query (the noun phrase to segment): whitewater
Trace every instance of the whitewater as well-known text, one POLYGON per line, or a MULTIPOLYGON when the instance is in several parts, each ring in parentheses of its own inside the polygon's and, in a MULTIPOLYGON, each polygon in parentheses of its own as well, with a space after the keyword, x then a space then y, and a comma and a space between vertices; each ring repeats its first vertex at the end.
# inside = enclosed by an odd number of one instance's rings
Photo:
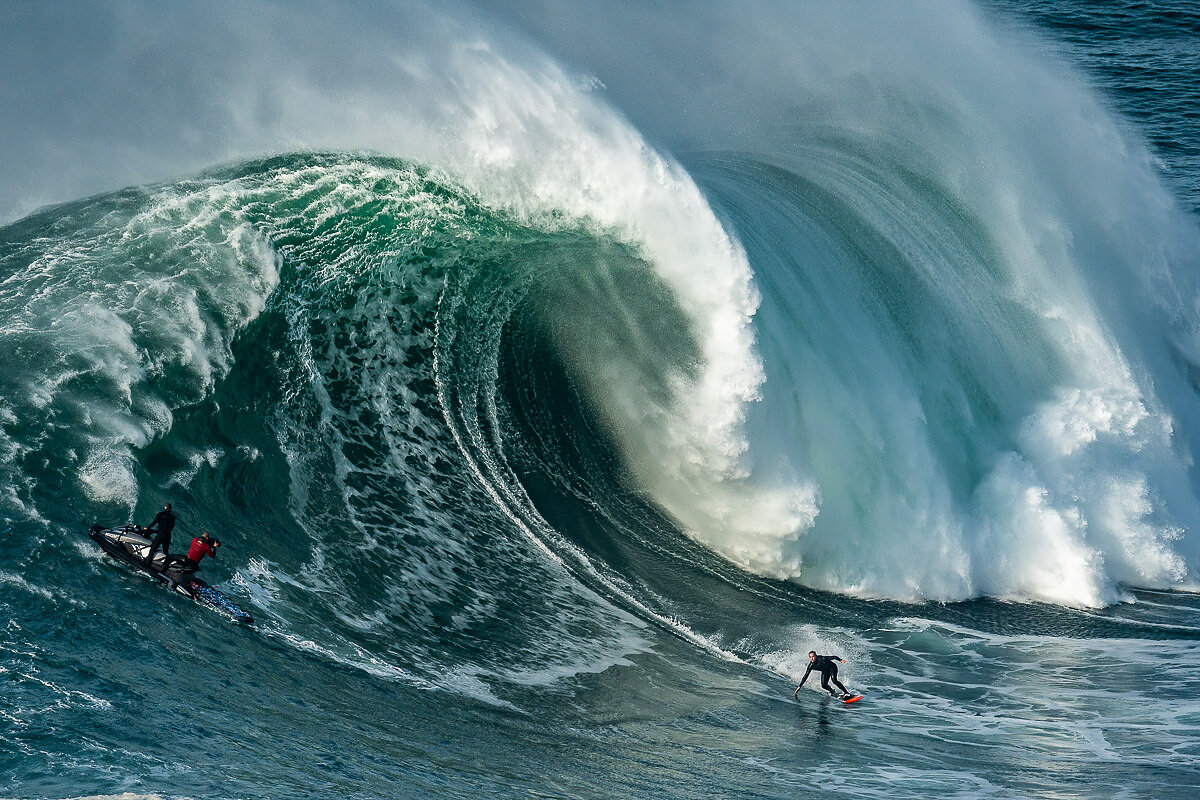
POLYGON ((367 3, 336 10, 315 4, 0 10, 0 59, 17 79, 0 104, 0 576, 0 797, 758 797, 833 790, 857 797, 1192 797, 1200 783, 1200 475, 1200 132, 1192 112, 1200 70, 1200 17, 1184 3, 1158 8, 1017 2, 659 6, 367 3), (256 618, 240 628, 115 564, 85 536, 90 524, 146 523, 168 501, 179 517, 173 552, 207 529, 224 543, 202 574, 256 618), (797 686, 812 650, 846 658, 841 678, 867 698, 852 708, 797 686))

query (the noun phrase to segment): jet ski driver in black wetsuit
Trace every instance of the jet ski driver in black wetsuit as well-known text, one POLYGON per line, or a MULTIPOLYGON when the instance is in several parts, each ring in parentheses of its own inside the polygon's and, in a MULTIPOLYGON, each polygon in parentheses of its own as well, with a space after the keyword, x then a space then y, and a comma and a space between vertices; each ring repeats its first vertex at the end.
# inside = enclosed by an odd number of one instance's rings
POLYGON ((836 662, 846 663, 844 659, 837 656, 819 655, 814 651, 809 651, 808 656, 810 663, 796 690, 796 695, 814 669, 821 673, 821 686, 834 697, 841 699, 851 695, 846 688, 837 678, 838 667, 836 662), (840 694, 830 687, 831 682, 841 690, 840 694))
POLYGON ((169 548, 171 541, 171 533, 176 523, 176 519, 171 510, 171 504, 167 503, 162 510, 156 516, 150 525, 143 529, 145 532, 155 531, 155 535, 152 540, 147 555, 144 560, 146 564, 152 564, 153 555, 160 547, 165 557, 164 566, 170 562, 169 548))

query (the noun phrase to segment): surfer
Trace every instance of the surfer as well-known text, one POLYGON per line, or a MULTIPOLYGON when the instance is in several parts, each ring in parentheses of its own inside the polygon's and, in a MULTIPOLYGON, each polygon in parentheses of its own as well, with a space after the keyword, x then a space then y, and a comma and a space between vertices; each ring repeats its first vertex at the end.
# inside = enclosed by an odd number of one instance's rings
POLYGON ((838 667, 836 662, 847 663, 841 657, 828 655, 819 655, 814 651, 809 651, 808 656, 810 663, 797 688, 796 693, 802 688, 810 673, 815 669, 821 673, 821 686, 833 697, 841 699, 851 696, 849 692, 843 684, 837 680, 838 667), (840 694, 830 687, 831 682, 840 689, 840 694))
POLYGON ((169 547, 171 540, 171 533, 176 523, 176 519, 171 510, 171 504, 167 503, 162 510, 156 516, 150 525, 142 530, 147 531, 155 530, 155 535, 151 542, 148 552, 144 560, 147 565, 152 564, 154 554, 160 547, 169 562, 169 547))

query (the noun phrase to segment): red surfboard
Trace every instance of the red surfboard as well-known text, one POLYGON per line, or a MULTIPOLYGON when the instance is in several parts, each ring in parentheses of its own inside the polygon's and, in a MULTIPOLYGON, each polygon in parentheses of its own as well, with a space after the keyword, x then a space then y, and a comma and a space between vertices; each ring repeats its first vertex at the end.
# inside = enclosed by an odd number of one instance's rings
POLYGON ((864 696, 860 694, 854 694, 854 695, 844 698, 843 701, 846 704, 854 703, 864 698, 864 696))

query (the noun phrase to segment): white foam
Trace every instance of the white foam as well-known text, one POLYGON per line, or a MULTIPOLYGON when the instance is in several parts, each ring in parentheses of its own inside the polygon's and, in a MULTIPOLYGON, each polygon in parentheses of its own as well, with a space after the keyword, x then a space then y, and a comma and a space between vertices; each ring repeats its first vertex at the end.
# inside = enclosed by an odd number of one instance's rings
POLYGON ((99 503, 123 503, 132 509, 136 504, 138 493, 137 479, 134 473, 134 458, 127 452, 97 449, 90 454, 79 470, 79 478, 87 496, 91 501, 99 503))
POLYGON ((22 576, 4 571, 0 571, 0 583, 12 585, 30 593, 39 595, 46 599, 57 599, 55 594, 44 588, 30 583, 22 576))
MULTIPOLYGON (((136 505, 138 492, 134 452, 169 430, 175 421, 169 402, 202 400, 231 365, 231 342, 238 331, 260 313, 278 280, 278 262, 266 239, 247 224, 228 223, 221 216, 237 191, 228 185, 198 182, 183 190, 159 189, 141 212, 125 220, 113 214, 60 238, 40 240, 38 256, 6 279, 0 301, 15 311, 0 332, 0 345, 12 337, 20 346, 57 355, 50 360, 30 359, 11 365, 12 385, 0 389, 0 405, 8 419, 19 413, 26 423, 63 411, 76 421, 69 433, 76 438, 64 452, 83 456, 76 477, 90 502, 136 505), (221 224, 230 224, 222 242, 212 243, 204 239, 221 224), (155 382, 170 371, 173 385, 164 394, 155 382)), ((20 443, 5 442, 5 460, 43 434, 36 424, 27 424, 20 443)), ((213 463, 213 452, 199 454, 177 480, 188 481, 201 463, 213 463)))

